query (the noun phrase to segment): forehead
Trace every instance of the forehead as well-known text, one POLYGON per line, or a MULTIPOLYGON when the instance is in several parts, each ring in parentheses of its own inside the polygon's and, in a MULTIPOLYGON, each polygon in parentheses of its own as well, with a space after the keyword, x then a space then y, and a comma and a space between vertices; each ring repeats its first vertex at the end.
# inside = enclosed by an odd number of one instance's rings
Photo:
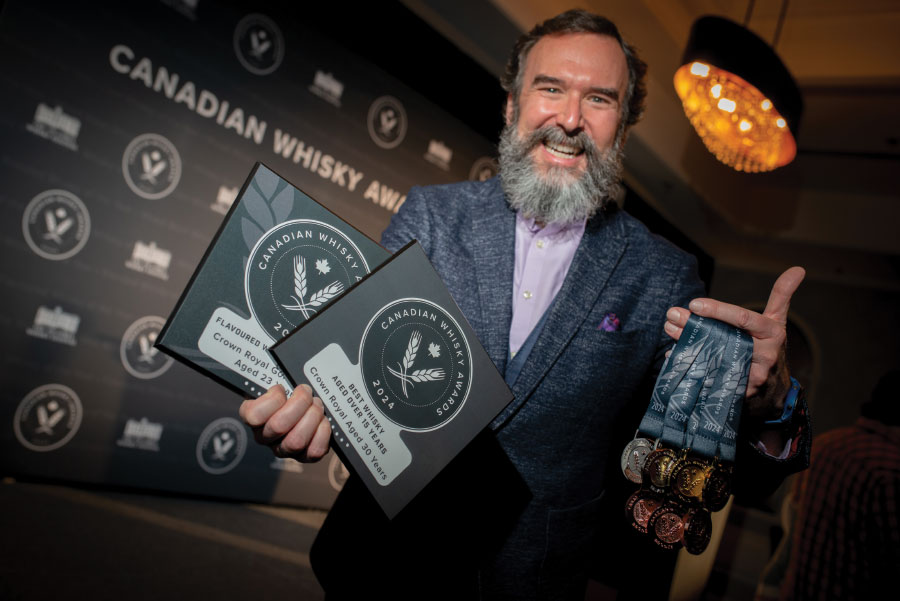
POLYGON ((571 34, 545 36, 538 41, 528 54, 525 62, 523 83, 525 87, 530 86, 537 75, 549 76, 597 87, 618 89, 621 96, 627 84, 628 75, 626 58, 618 42, 613 37, 589 33, 575 33, 571 34))

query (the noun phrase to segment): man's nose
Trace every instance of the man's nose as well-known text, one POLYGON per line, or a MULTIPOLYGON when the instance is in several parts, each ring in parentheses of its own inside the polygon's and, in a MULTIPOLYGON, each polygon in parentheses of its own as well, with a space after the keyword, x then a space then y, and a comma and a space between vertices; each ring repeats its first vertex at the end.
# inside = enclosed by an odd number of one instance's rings
POLYGON ((580 99, 575 95, 567 97, 563 105, 559 107, 556 117, 557 124, 568 133, 572 133, 582 129, 584 124, 581 104, 580 99))

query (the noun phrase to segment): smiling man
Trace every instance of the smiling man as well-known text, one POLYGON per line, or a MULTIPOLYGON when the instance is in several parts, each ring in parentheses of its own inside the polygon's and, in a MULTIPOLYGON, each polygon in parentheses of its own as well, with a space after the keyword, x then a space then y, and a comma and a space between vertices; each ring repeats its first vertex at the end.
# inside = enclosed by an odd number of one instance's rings
MULTIPOLYGON (((738 325, 754 337, 754 351, 738 457, 739 482, 762 493, 807 464, 808 438, 803 419, 765 426, 763 420, 781 416, 790 381, 783 357, 788 304, 804 273, 794 267, 779 278, 762 315, 703 297, 694 258, 659 238, 610 201, 618 191, 624 138, 643 110, 645 66, 609 20, 583 11, 569 11, 539 25, 516 42, 502 83, 507 91, 506 126, 501 136, 499 178, 414 189, 383 235, 383 245, 395 251, 412 239, 418 239, 516 397, 489 428, 392 522, 387 521, 358 480, 350 478, 321 530, 311 554, 314 569, 330 597, 356 598, 379 590, 395 598, 451 598, 582 599, 598 540, 622 560, 621 542, 610 535, 622 521, 620 500, 604 507, 606 493, 624 478, 611 468, 642 415, 665 354, 686 323, 690 311, 738 325)), ((241 415, 278 456, 317 461, 327 452, 330 432, 319 401, 302 385, 289 400, 279 387, 242 405, 241 415)), ((668 588, 668 571, 663 566, 634 581, 649 599, 668 588)), ((651 570, 644 553, 637 564, 651 570)))

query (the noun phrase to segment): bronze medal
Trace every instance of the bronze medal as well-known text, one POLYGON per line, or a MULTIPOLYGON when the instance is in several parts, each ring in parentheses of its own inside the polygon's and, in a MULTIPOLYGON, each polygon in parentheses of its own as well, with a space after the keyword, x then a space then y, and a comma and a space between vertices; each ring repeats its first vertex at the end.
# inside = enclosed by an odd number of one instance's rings
POLYGON ((668 487, 670 479, 671 471, 678 457, 675 451, 671 449, 659 448, 649 454, 645 460, 643 472, 643 482, 649 485, 654 492, 662 492, 668 487))
POLYGON ((702 500, 705 506, 712 511, 718 511, 725 507, 731 493, 731 486, 733 474, 733 470, 732 466, 728 464, 716 463, 711 470, 705 481, 702 496, 702 500))
POLYGON ((659 497, 651 493, 644 491, 638 491, 631 496, 626 504, 626 513, 633 528, 646 535, 647 531, 647 527, 650 517, 655 510, 661 505, 662 501, 659 497))
POLYGON ((686 550, 691 554, 698 555, 702 553, 708 546, 712 535, 712 528, 711 515, 708 509, 704 507, 696 507, 689 510, 683 519, 684 527, 682 542, 686 550))
POLYGON ((668 550, 678 549, 682 544, 682 539, 684 530, 683 509, 672 501, 668 501, 656 509, 651 515, 648 521, 647 528, 648 533, 654 537, 654 542, 659 546, 668 550))
POLYGON ((642 469, 647 456, 653 451, 653 442, 645 438, 635 438, 627 444, 622 454, 621 461, 621 465, 623 473, 628 480, 637 484, 642 484, 642 469))
POLYGON ((670 479, 670 484, 673 491, 680 500, 686 503, 700 503, 708 473, 712 470, 708 463, 694 458, 689 458, 683 460, 673 467, 670 479))

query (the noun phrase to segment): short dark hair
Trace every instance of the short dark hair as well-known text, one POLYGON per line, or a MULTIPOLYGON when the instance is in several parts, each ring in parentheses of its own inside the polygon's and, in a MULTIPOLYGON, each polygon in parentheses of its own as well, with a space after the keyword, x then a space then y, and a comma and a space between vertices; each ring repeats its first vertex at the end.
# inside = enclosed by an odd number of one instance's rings
POLYGON ((642 114, 647 91, 645 80, 647 69, 646 63, 638 57, 634 49, 623 40, 615 24, 607 18, 579 9, 573 9, 560 14, 537 25, 518 39, 511 52, 501 83, 503 89, 512 95, 514 102, 518 103, 518 98, 522 88, 523 66, 531 49, 543 37, 549 35, 562 35, 576 33, 592 33, 611 37, 618 42, 625 55, 629 76, 629 82, 623 101, 622 127, 626 128, 638 122, 642 114))

